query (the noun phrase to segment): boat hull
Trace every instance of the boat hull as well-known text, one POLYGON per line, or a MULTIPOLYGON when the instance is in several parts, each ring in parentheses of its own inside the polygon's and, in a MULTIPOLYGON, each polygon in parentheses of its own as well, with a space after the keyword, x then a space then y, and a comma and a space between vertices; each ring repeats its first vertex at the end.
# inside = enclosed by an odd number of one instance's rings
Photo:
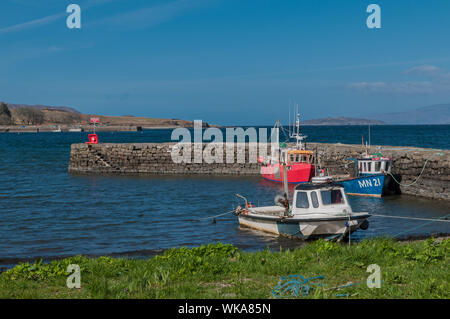
MULTIPOLYGON (((309 182, 311 178, 315 176, 315 168, 314 164, 302 163, 291 165, 287 165, 287 179, 288 183, 295 184, 309 182)), ((278 163, 276 164, 270 164, 266 166, 261 166, 261 173, 263 178, 270 181, 277 182, 283 182, 284 167, 278 163)))
MULTIPOLYGON (((392 176, 385 174, 378 174, 376 175, 365 175, 354 178, 339 180, 338 182, 344 186, 347 195, 363 196, 380 197, 388 195, 396 194, 400 194, 400 189, 398 184, 393 180, 392 176)), ((399 180, 401 176, 396 176, 396 179, 399 180)))
POLYGON ((241 227, 245 227, 281 236, 305 240, 319 238, 324 238, 330 240, 340 240, 349 234, 357 230, 361 225, 371 215, 367 214, 362 214, 358 216, 352 216, 349 220, 349 216, 322 218, 284 218, 263 216, 259 216, 252 214, 241 214, 238 218, 241 227))

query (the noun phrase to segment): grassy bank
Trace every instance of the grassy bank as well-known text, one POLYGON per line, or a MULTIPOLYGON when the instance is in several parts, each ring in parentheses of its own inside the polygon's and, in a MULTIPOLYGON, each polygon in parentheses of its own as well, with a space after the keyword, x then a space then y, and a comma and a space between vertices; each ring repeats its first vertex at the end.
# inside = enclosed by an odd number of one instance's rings
POLYGON ((274 298, 273 292, 292 298, 290 291, 274 290, 282 276, 300 274, 305 277, 324 276, 311 282, 309 294, 305 296, 300 293, 296 298, 450 298, 449 276, 449 258, 450 240, 436 241, 432 239, 405 243, 387 239, 376 239, 350 245, 320 241, 312 242, 301 248, 293 250, 243 252, 232 246, 219 243, 191 249, 183 248, 167 250, 164 254, 144 260, 105 257, 91 258, 77 256, 49 263, 21 264, 12 269, 0 274, 0 298, 274 298), (69 264, 78 264, 81 269, 81 289, 67 289, 66 284, 67 275, 66 270, 69 264), (381 269, 381 288, 369 289, 366 284, 367 277, 371 274, 366 271, 369 264, 378 264, 381 269), (347 288, 335 288, 351 283, 347 288))

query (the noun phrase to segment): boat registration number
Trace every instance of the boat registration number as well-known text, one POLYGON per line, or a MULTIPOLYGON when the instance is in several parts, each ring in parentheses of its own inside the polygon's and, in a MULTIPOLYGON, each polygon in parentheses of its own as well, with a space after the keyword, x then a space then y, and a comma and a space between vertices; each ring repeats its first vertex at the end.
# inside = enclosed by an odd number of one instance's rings
POLYGON ((381 185, 379 178, 375 178, 371 180, 370 179, 364 180, 362 180, 358 181, 359 187, 364 187, 362 188, 371 187, 377 187, 381 185))

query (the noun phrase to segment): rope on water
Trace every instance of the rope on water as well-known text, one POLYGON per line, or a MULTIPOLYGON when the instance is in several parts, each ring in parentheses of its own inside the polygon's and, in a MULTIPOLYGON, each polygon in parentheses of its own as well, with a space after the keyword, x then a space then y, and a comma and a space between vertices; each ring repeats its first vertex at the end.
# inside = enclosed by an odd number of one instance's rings
POLYGON ((381 217, 394 218, 405 219, 418 220, 425 221, 429 221, 436 222, 434 221, 446 222, 450 222, 450 220, 447 220, 447 216, 449 216, 450 214, 443 217, 438 218, 434 219, 426 218, 406 217, 402 216, 382 215, 376 214, 370 214, 373 216, 381 217))
POLYGON ((396 237, 412 230, 415 230, 421 228, 430 224, 437 221, 442 221, 442 219, 447 219, 450 215, 450 214, 447 214, 447 215, 437 219, 433 219, 433 220, 427 223, 425 223, 416 227, 411 228, 399 233, 395 234, 394 237, 396 237))

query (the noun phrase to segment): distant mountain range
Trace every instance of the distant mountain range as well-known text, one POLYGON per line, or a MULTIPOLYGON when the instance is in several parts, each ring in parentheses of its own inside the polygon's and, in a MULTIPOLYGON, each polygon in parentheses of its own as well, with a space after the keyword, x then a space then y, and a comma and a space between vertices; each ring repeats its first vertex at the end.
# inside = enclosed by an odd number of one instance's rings
MULTIPOLYGON (((417 125, 424 124, 450 124, 450 103, 448 104, 440 104, 422 107, 410 111, 386 113, 375 114, 371 114, 363 118, 340 117, 315 119, 302 121, 301 125, 370 125, 403 124, 417 125)), ((28 105, 22 104, 13 104, 7 103, 7 105, 14 113, 18 108, 30 107, 39 109, 45 112, 47 122, 62 123, 68 122, 75 123, 80 121, 89 121, 89 115, 80 113, 76 109, 65 106, 28 105), (62 113, 71 114, 69 121, 65 119, 68 116, 62 113)), ((193 125, 191 121, 171 119, 165 119, 147 118, 139 117, 135 118, 131 115, 125 116, 100 116, 102 122, 108 122, 112 124, 125 125, 137 125, 150 126, 157 125, 180 126, 185 126, 189 127, 193 125)))
POLYGON ((419 108, 411 111, 399 112, 388 113, 380 114, 373 114, 366 117, 372 119, 383 121, 389 124, 450 124, 450 104, 436 104, 438 105, 433 105, 419 108))
POLYGON ((450 124, 450 104, 439 104, 428 106, 409 111, 388 113, 372 114, 368 115, 364 118, 339 117, 333 118, 324 118, 302 121, 302 125, 379 125, 394 124, 405 125, 423 125, 450 124))

